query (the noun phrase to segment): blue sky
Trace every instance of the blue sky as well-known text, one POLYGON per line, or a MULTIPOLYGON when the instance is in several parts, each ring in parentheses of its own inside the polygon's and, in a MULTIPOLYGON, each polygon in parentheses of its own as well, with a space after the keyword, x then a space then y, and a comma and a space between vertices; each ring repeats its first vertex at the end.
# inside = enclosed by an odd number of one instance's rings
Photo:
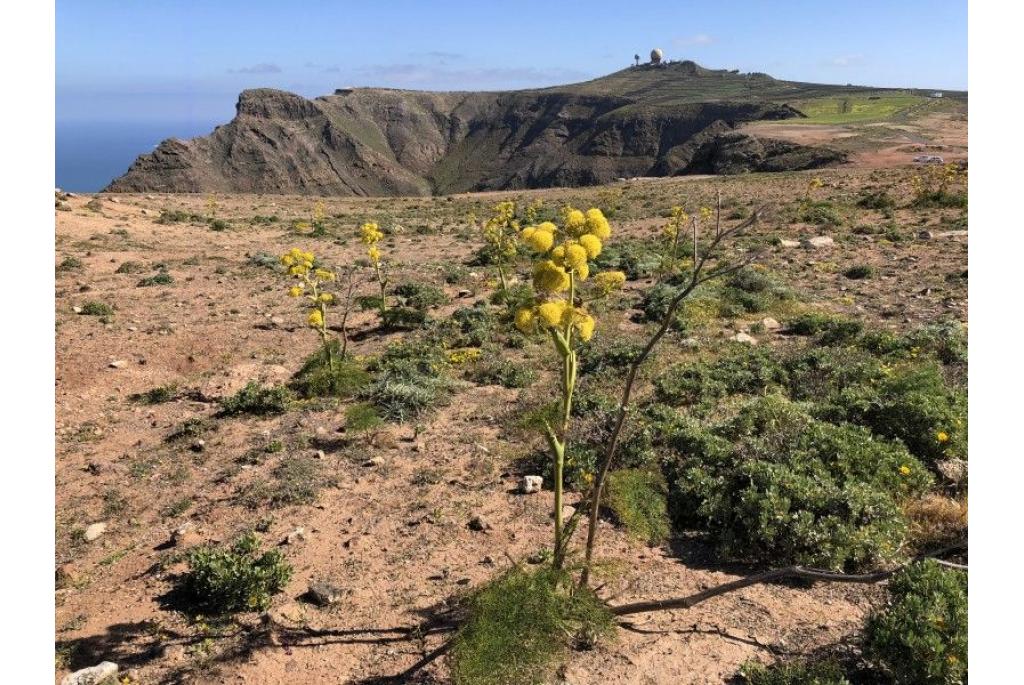
POLYGON ((669 59, 692 59, 705 66, 767 72, 781 78, 816 82, 957 89, 967 88, 967 2, 940 0, 818 2, 641 2, 593 0, 589 2, 475 1, 301 2, 149 0, 57 0, 56 92, 58 122, 228 121, 239 91, 252 87, 276 87, 314 97, 348 85, 453 90, 508 89, 586 80, 627 66, 635 52, 646 55, 653 46, 661 47, 669 59))

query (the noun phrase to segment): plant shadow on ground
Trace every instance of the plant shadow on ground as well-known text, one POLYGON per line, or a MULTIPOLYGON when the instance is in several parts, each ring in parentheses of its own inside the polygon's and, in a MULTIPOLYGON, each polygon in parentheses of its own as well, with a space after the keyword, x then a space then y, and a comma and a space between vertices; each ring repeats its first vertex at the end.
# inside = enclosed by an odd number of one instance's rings
MULTIPOLYGON (((445 640, 437 647, 427 648, 428 638, 453 634, 456 624, 446 603, 442 601, 437 605, 415 611, 421 621, 413 625, 338 629, 283 625, 266 614, 248 623, 235 622, 228 616, 220 625, 221 629, 193 633, 171 629, 157 619, 110 625, 105 632, 87 637, 56 641, 56 653, 66 655, 66 667, 73 671, 107 660, 117 663, 122 670, 140 668, 166 657, 168 650, 177 647, 187 650, 206 650, 206 656, 170 668, 161 679, 152 682, 164 685, 193 682, 198 670, 208 675, 219 667, 243 663, 259 650, 307 648, 333 644, 359 644, 380 645, 406 643, 410 645, 409 654, 418 657, 412 665, 398 673, 349 681, 361 685, 380 685, 412 682, 425 683, 443 683, 422 670, 447 651, 449 642, 445 640)), ((202 618, 185 601, 184 595, 179 590, 171 590, 159 598, 162 609, 181 612, 196 619, 202 618)))

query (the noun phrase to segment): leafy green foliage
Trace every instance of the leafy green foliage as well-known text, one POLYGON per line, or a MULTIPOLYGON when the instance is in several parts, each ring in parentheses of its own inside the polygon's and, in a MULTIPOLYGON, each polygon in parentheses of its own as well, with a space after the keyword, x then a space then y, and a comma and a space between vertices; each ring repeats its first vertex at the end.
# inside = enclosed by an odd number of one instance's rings
MULTIPOLYGON (((663 258, 658 248, 648 241, 633 239, 625 239, 606 246, 594 261, 599 270, 616 270, 623 271, 626 275, 628 280, 636 280, 649 277, 657 273, 663 262, 663 258)), ((692 256, 692 247, 685 245, 680 245, 678 257, 692 256)))
POLYGON ((130 399, 135 402, 148 405, 152 405, 159 404, 171 401, 177 398, 178 390, 176 384, 167 384, 169 385, 158 386, 144 392, 131 395, 130 399))
POLYGON ((726 396, 738 393, 754 394, 776 385, 783 385, 786 381, 785 371, 773 352, 767 348, 752 347, 739 343, 728 346, 722 356, 712 361, 688 362, 672 366, 655 381, 656 399, 670 405, 709 403, 726 396))
POLYGON ((650 544, 657 544, 666 538, 669 532, 669 521, 667 513, 667 487, 663 476, 658 472, 642 469, 619 469, 608 474, 605 504, 619 522, 634 536, 650 544))
POLYGON ((389 346, 381 356, 372 362, 369 369, 374 375, 374 381, 360 393, 361 397, 370 401, 376 406, 382 417, 388 420, 401 421, 421 415, 434 406, 447 402, 455 383, 448 373, 449 365, 442 349, 414 340, 407 340, 389 346))
POLYGON ((340 344, 336 339, 327 343, 331 346, 331 358, 326 349, 322 346, 308 358, 291 382, 291 387, 302 397, 308 398, 317 397, 328 397, 347 398, 355 395, 370 382, 370 374, 357 362, 351 359, 340 359, 340 344), (333 367, 329 364, 332 356, 335 361, 333 367))
POLYGON ((187 597, 197 603, 199 609, 219 613, 228 613, 240 611, 262 611, 269 607, 272 596, 282 591, 292 575, 292 569, 279 550, 272 550, 259 554, 260 542, 256 535, 249 534, 242 537, 229 548, 203 547, 192 551, 188 558, 189 570, 182 576, 180 588, 187 597))
POLYGON ((898 685, 957 685, 967 682, 968 664, 968 625, 967 574, 956 570, 945 569, 929 559, 900 570, 889 582, 890 599, 887 605, 869 618, 865 631, 866 653, 884 668, 898 685))
POLYGON ((925 467, 899 444, 876 440, 864 428, 820 422, 784 397, 770 396, 747 403, 733 420, 706 429, 691 421, 680 426, 670 438, 675 454, 667 466, 671 512, 678 525, 698 525, 710 532, 724 555, 738 560, 775 564, 797 563, 836 569, 863 567, 898 555, 907 524, 900 505, 907 497, 927 490, 932 478, 925 467))
POLYGON ((498 385, 508 388, 526 388, 537 380, 537 373, 523 363, 491 355, 487 356, 475 362, 469 373, 469 379, 476 383, 498 385))
POLYGON ((167 271, 161 271, 154 275, 141 279, 137 284, 138 287, 150 287, 158 285, 171 285, 174 281, 173 277, 167 271))
POLYGON ((345 412, 345 431, 352 434, 362 433, 377 428, 382 424, 382 420, 376 409, 373 405, 365 403, 357 403, 348 407, 345 412))
POLYGON ((89 301, 82 305, 80 315, 97 316, 112 316, 115 310, 108 304, 98 301, 89 301))
POLYGON ((571 636, 588 641, 611 632, 613 627, 612 617, 603 603, 588 589, 576 587, 568 573, 545 568, 531 572, 515 568, 476 591, 465 600, 467 619, 454 640, 451 655, 452 680, 457 685, 515 685, 544 682, 551 674, 551 665, 569 648, 571 636))
POLYGON ((258 415, 279 414, 285 412, 291 399, 291 393, 284 386, 266 387, 255 381, 251 381, 243 388, 233 395, 220 401, 222 408, 221 413, 226 416, 242 414, 253 414, 258 415))
POLYGON ((741 667, 740 675, 746 685, 850 685, 842 666, 834 660, 822 660, 805 662, 796 661, 767 666, 754 662, 748 662, 741 667))
POLYGON ((242 488, 238 497, 241 503, 251 509, 260 509, 264 507, 276 507, 313 504, 323 488, 333 484, 332 480, 324 475, 322 463, 309 457, 288 456, 284 458, 272 472, 273 478, 271 482, 260 479, 254 480, 242 488))
POLYGON ((847 278, 853 280, 859 280, 871 278, 874 275, 875 271, 872 266, 864 264, 859 264, 846 269, 842 274, 847 278))

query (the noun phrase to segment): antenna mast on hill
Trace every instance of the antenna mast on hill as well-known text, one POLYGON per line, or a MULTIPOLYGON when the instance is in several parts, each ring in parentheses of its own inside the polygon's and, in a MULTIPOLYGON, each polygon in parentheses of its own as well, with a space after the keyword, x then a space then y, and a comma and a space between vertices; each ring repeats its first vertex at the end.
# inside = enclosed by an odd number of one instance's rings
POLYGON ((634 57, 635 62, 635 66, 639 66, 639 62, 640 58, 639 54, 635 54, 634 57))

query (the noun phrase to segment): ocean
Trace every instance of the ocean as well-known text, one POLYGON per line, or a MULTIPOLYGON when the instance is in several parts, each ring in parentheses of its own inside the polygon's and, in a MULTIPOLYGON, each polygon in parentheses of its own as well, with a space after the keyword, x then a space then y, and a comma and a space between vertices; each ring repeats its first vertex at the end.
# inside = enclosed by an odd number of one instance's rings
POLYGON ((97 192, 126 171, 138 155, 152 151, 162 140, 172 137, 189 138, 209 134, 219 122, 76 122, 58 122, 55 127, 56 143, 55 174, 57 187, 74 192, 97 192))

